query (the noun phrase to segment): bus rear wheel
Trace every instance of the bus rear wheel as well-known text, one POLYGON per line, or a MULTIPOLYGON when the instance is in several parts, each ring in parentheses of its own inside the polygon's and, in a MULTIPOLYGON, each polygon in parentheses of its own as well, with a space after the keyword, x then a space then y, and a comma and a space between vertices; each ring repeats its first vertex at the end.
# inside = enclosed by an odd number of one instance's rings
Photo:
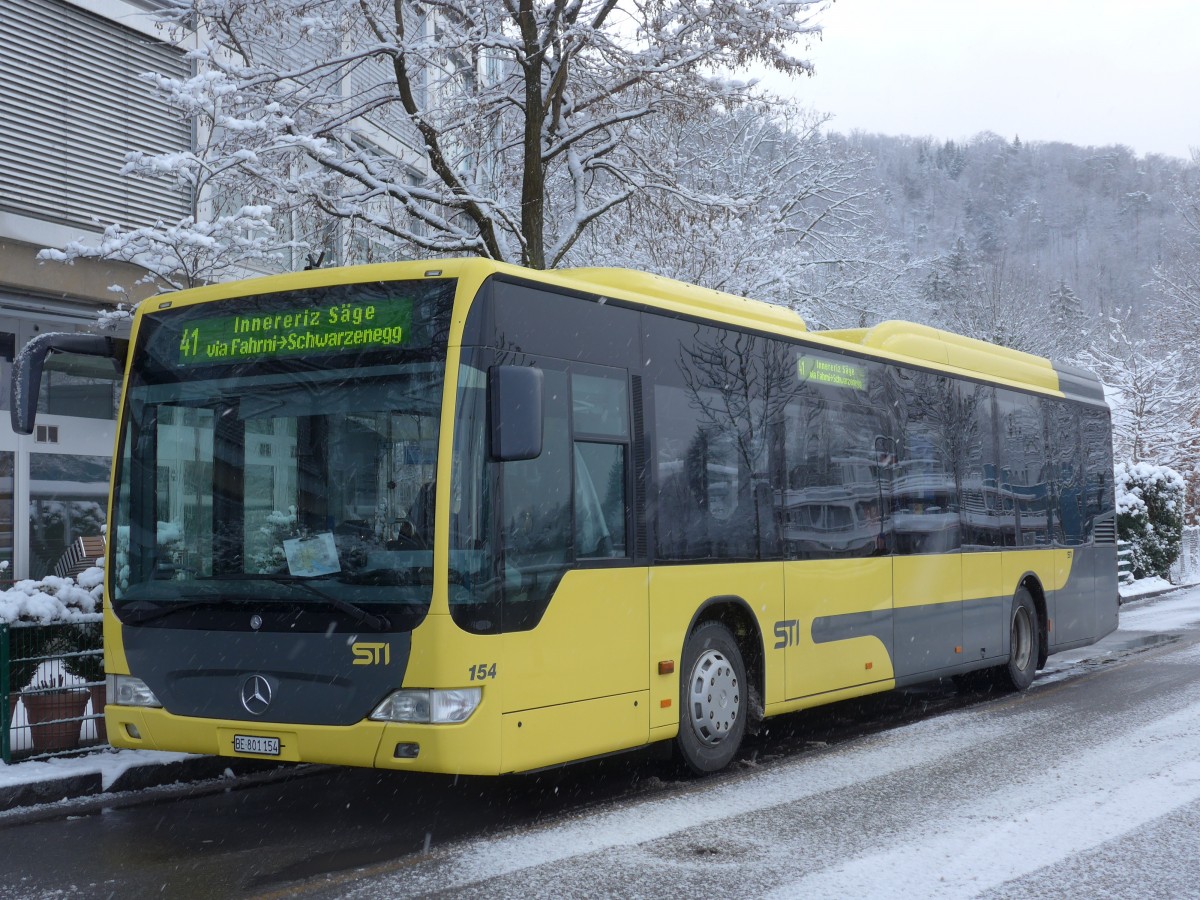
POLYGON ((699 774, 715 772, 727 766, 737 753, 745 733, 749 698, 745 667, 740 651, 730 631, 722 623, 711 621, 700 624, 685 643, 681 673, 680 719, 677 746, 685 764, 692 771, 699 774))
POLYGON ((1014 595, 1010 618, 1010 649, 1008 663, 997 670, 998 680, 1001 686, 1018 691, 1025 691, 1034 679, 1041 649, 1041 631, 1036 606, 1028 589, 1020 586, 1014 595))

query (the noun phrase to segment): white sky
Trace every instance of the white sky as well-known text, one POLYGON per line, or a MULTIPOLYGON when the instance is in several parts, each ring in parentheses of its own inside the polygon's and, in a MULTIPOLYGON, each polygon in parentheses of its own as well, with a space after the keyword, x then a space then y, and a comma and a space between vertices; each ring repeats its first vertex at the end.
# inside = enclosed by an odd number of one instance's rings
POLYGON ((1059 140, 1084 145, 1125 144, 1140 154, 1157 153, 1188 158, 1192 147, 1200 148, 1200 1, 1183 0, 838 0, 817 19, 824 27, 824 39, 814 42, 806 54, 816 66, 816 76, 800 80, 790 91, 817 111, 833 114, 832 130, 963 139, 985 130, 1024 140, 1059 140))

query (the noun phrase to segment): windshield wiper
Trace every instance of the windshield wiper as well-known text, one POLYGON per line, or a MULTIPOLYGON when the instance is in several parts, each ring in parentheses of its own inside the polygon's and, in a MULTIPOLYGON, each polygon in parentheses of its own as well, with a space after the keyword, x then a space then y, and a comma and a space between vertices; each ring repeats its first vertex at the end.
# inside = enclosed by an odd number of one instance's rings
POLYGON ((167 601, 167 606, 160 606, 150 609, 121 610, 119 616, 124 623, 131 624, 142 624, 162 618, 175 613, 202 607, 212 607, 221 605, 230 601, 226 600, 207 599, 203 600, 177 601, 167 601))
MULTIPOLYGON (((385 616, 374 614, 345 600, 322 592, 305 579, 276 577, 270 580, 300 588, 316 596, 327 605, 353 618, 354 624, 378 632, 389 630, 392 624, 385 616)), ((253 599, 235 599, 227 597, 181 601, 166 601, 167 605, 146 609, 121 609, 120 616, 121 620, 130 624, 143 624, 180 612, 201 608, 218 609, 228 604, 254 603, 253 599)))
POLYGON ((381 632, 391 629, 391 624, 387 617, 374 614, 358 606, 338 597, 327 594, 318 589, 306 579, 294 578, 280 578, 275 580, 299 587, 316 596, 333 608, 351 617, 356 625, 364 626, 375 632, 381 632))

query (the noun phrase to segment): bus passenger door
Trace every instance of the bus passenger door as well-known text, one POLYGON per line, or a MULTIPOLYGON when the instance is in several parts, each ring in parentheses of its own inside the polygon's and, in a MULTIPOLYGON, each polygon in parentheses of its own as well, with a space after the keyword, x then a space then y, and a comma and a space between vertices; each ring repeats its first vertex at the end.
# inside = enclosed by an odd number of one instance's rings
POLYGON ((647 569, 632 566, 631 514, 632 478, 628 377, 624 370, 576 365, 568 372, 547 361, 544 368, 543 447, 537 459, 501 463, 504 602, 503 771, 520 771, 639 745, 648 738, 647 569))
POLYGON ((966 397, 955 382, 937 373, 900 370, 896 382, 902 393, 896 425, 892 494, 896 558, 893 573, 895 640, 894 658, 897 678, 931 673, 963 663, 963 597, 961 495, 972 443, 978 430, 979 401, 972 395, 966 397))
POLYGON ((786 464, 779 500, 787 617, 782 634, 777 624, 775 647, 786 646, 786 698, 791 699, 826 694, 892 678, 893 639, 891 529, 889 470, 891 453, 886 414, 875 408, 835 400, 813 391, 797 397, 785 408, 786 464))

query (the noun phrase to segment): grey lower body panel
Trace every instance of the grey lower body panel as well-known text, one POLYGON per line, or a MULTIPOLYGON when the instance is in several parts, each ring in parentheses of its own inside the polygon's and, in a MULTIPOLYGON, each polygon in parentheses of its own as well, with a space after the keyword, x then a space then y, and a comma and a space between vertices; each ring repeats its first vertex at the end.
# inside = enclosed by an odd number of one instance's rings
POLYGON ((263 722, 284 722, 298 724, 350 725, 365 719, 388 693, 402 685, 411 647, 410 634, 365 634, 359 637, 342 632, 316 633, 234 632, 123 626, 122 636, 130 673, 146 682, 167 711, 177 715, 263 722))

